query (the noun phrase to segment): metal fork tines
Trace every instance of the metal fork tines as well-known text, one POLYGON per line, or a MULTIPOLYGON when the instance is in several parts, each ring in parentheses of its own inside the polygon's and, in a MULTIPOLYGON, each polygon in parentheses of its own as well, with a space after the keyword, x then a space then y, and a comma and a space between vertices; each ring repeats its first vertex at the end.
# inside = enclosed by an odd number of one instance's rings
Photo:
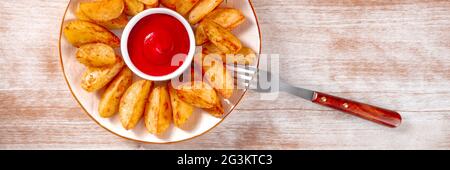
POLYGON ((250 89, 255 91, 264 93, 273 92, 279 90, 278 88, 272 88, 274 87, 278 87, 280 82, 271 79, 271 78, 275 76, 270 72, 265 71, 254 67, 238 65, 239 66, 231 65, 227 65, 227 69, 235 74, 234 75, 236 81, 235 85, 237 85, 239 89, 240 88, 250 89), (265 84, 265 82, 260 82, 261 77, 272 80, 274 82, 266 82, 270 84, 270 85, 265 84))
POLYGON ((267 71, 253 67, 243 66, 227 66, 227 69, 234 72, 237 81, 236 85, 239 87, 244 87, 244 88, 253 90, 260 93, 268 93, 282 91, 301 97, 305 99, 311 100, 314 92, 310 90, 290 85, 281 80, 280 78, 268 71, 267 71), (260 78, 264 76, 266 80, 270 79, 270 82, 260 82, 260 78))
POLYGON ((243 66, 239 65, 240 66, 232 65, 226 65, 227 69, 233 74, 236 81, 235 84, 236 85, 240 88, 241 87, 248 89, 252 84, 256 84, 256 81, 258 81, 254 78, 257 77, 258 71, 258 69, 254 67, 247 66, 243 66))

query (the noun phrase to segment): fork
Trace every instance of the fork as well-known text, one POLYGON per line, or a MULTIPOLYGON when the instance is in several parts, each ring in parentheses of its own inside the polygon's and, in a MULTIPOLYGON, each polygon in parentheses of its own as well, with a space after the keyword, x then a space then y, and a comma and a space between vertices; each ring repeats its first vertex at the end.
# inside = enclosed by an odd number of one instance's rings
MULTIPOLYGON (((291 85, 281 80, 279 82, 279 90, 286 92, 310 101, 317 104, 324 106, 347 113, 360 117, 379 124, 394 128, 400 126, 402 119, 398 112, 367 104, 319 92, 291 85)), ((260 88, 259 83, 259 78, 261 75, 265 75, 268 77, 273 77, 272 73, 267 71, 262 70, 252 67, 248 67, 227 65, 228 70, 233 71, 238 79, 244 80, 243 86, 247 89, 253 90, 257 92, 264 93, 270 92, 270 90, 260 88), (256 85, 256 88, 249 88, 254 85, 256 85)))

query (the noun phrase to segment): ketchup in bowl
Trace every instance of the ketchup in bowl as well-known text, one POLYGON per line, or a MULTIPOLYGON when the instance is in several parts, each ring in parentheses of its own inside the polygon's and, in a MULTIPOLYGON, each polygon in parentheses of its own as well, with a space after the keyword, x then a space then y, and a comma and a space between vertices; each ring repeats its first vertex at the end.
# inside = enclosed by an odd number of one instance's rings
POLYGON ((134 26, 129 35, 127 47, 129 56, 135 67, 144 73, 153 76, 161 76, 169 74, 175 71, 182 65, 184 60, 185 60, 190 48, 190 42, 188 32, 182 23, 172 16, 165 14, 152 14, 144 17, 134 26), (178 62, 172 63, 173 60, 178 62))

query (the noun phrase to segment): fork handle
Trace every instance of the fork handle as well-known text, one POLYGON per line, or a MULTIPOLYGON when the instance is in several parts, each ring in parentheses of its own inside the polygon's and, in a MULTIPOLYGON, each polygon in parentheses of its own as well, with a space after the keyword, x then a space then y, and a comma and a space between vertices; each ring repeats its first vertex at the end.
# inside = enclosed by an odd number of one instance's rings
POLYGON ((402 120, 400 114, 394 111, 362 103, 342 98, 323 93, 319 92, 315 92, 313 97, 312 102, 331 108, 339 110, 346 113, 352 114, 371 121, 384 125, 391 127, 396 127, 400 125, 402 120))

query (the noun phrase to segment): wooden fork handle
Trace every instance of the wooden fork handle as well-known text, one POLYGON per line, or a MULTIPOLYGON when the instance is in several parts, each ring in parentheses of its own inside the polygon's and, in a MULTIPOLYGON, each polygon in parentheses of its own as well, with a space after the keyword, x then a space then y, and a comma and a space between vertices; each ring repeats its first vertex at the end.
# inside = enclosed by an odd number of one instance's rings
POLYGON ((362 103, 342 98, 334 96, 319 92, 315 92, 312 101, 315 103, 331 108, 339 110, 346 113, 352 114, 371 121, 384 125, 391 127, 398 127, 401 123, 402 119, 399 113, 394 111, 362 103))

